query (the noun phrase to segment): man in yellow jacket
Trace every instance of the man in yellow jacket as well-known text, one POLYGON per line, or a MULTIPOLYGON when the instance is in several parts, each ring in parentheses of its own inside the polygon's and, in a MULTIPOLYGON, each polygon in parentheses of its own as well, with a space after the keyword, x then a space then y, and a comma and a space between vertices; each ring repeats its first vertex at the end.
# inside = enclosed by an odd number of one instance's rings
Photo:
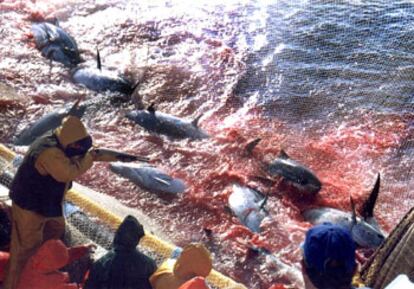
POLYGON ((183 250, 178 258, 179 259, 169 259, 162 264, 158 269, 150 278, 150 282, 153 288, 154 289, 177 289, 186 282, 196 276, 205 277, 209 274, 212 268, 212 259, 208 250, 201 244, 188 244, 183 250))
POLYGON ((7 271, 6 279, 3 285, 3 289, 15 289, 21 271, 27 260, 39 247, 45 241, 49 239, 60 239, 64 233, 65 227, 65 221, 63 216, 62 205, 65 193, 71 186, 73 180, 87 171, 92 165, 96 157, 91 149, 92 145, 92 139, 80 119, 74 116, 69 116, 62 121, 62 125, 53 132, 37 139, 30 147, 12 182, 10 190, 10 197, 12 201, 12 229, 10 253, 10 260, 7 271))

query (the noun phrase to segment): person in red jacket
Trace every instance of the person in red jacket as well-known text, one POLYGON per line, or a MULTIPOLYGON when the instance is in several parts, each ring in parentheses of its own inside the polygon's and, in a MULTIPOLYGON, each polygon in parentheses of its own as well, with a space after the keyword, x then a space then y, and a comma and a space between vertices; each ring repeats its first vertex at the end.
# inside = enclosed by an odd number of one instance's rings
POLYGON ((50 239, 41 246, 32 257, 30 257, 23 270, 18 281, 17 289, 78 289, 78 285, 74 283, 69 283, 69 277, 68 273, 59 271, 58 270, 68 264, 88 254, 93 246, 91 245, 83 245, 71 248, 67 248, 62 241, 54 239, 50 239))

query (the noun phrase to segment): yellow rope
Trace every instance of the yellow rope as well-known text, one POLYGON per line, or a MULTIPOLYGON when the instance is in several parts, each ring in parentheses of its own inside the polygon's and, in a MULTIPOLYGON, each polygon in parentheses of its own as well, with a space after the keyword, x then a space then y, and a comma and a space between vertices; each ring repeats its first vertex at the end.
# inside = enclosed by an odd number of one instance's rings
POLYGON ((10 162, 14 159, 15 155, 16 154, 5 146, 1 144, 0 145, 0 157, 10 162))
MULTIPOLYGON (((98 204, 80 192, 72 189, 66 193, 66 199, 78 206, 90 214, 97 217, 106 224, 115 230, 122 223, 122 218, 103 208, 98 204)), ((166 259, 170 257, 172 252, 176 247, 175 245, 165 242, 149 232, 145 232, 145 237, 140 242, 140 246, 141 246, 154 252, 166 259)), ((246 287, 234 281, 228 277, 214 270, 212 270, 207 279, 210 284, 218 288, 247 289, 246 287)), ((0 143, 0 157, 10 162, 14 159, 15 153, 0 143)))

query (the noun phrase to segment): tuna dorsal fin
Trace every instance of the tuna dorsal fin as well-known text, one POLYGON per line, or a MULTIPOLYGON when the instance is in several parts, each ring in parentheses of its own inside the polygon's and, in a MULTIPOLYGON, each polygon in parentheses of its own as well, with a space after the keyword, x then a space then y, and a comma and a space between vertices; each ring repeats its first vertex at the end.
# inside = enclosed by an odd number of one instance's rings
POLYGON ((380 189, 380 173, 378 173, 376 181, 373 189, 370 194, 368 198, 364 203, 362 209, 361 216, 365 219, 373 217, 373 213, 376 202, 380 189))
POLYGON ((252 154, 253 150, 258 144, 261 140, 261 138, 257 138, 252 141, 251 141, 246 145, 245 150, 250 154, 252 154))
POLYGON ((288 159, 290 158, 288 154, 286 153, 284 149, 281 149, 279 154, 278 157, 282 159, 288 159))
POLYGON ((192 122, 192 124, 193 126, 198 128, 198 123, 200 119, 202 116, 202 114, 201 114, 195 118, 192 122))
POLYGON ((353 200, 352 196, 350 196, 350 200, 352 211, 352 226, 353 226, 357 224, 357 220, 356 211, 355 204, 353 200))
POLYGON ((97 67, 100 71, 101 69, 101 60, 100 53, 98 47, 96 48, 97 52, 97 67))
POLYGON ((155 107, 155 103, 151 103, 149 107, 148 106, 147 111, 153 114, 155 114, 155 110, 156 112, 155 107))

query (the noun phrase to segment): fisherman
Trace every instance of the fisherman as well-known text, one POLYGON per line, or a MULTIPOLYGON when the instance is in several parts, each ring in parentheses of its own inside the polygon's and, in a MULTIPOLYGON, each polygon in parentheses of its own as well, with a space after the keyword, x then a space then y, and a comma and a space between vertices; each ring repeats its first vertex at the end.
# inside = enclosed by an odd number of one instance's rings
POLYGON ((151 289, 151 285, 148 278, 154 273, 157 268, 154 260, 142 253, 136 248, 142 237, 145 235, 143 227, 134 216, 127 216, 118 228, 113 241, 112 249, 106 254, 94 263, 90 272, 89 277, 86 282, 84 289, 126 289, 130 288, 151 289))
POLYGON ((184 247, 177 259, 171 258, 165 261, 150 278, 153 289, 177 289, 191 279, 198 276, 205 277, 209 274, 212 268, 212 259, 209 251, 202 244, 194 243, 195 244, 190 244, 184 247))
POLYGON ((19 279, 20 273, 29 257, 33 255, 43 242, 50 239, 60 239, 65 231, 65 222, 62 211, 62 202, 66 191, 71 187, 72 181, 87 171, 98 158, 91 150, 92 144, 92 139, 80 119, 74 116, 69 116, 62 121, 62 125, 53 132, 38 138, 29 148, 12 182, 9 195, 12 201, 12 230, 10 252, 10 260, 3 289, 15 289, 19 279))
MULTIPOLYGON (((352 286, 353 277, 357 270, 357 266, 355 253, 356 247, 349 230, 344 227, 328 223, 324 223, 313 227, 307 232, 303 247, 303 255, 302 266, 305 285, 306 289, 347 289, 356 288, 352 286)), ((359 286, 363 284, 356 284, 359 286)))

